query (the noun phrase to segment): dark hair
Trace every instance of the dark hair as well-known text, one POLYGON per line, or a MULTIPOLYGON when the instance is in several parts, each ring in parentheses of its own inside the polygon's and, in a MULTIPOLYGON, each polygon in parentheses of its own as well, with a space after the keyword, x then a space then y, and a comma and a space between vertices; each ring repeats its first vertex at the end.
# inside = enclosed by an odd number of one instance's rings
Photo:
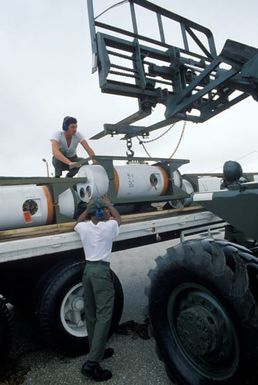
POLYGON ((66 116, 63 121, 62 129, 65 131, 67 131, 69 127, 70 124, 77 124, 77 119, 73 117, 67 116, 66 116))
POLYGON ((107 207, 103 201, 100 197, 94 197, 96 198, 91 198, 89 202, 87 204, 87 219, 92 219, 90 218, 95 217, 100 221, 104 219, 105 213, 104 209, 107 208, 107 207))

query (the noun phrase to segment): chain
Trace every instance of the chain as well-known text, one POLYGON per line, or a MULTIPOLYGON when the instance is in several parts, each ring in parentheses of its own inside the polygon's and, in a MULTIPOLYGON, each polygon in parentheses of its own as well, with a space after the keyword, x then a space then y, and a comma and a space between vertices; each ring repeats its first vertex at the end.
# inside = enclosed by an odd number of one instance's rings
POLYGON ((134 151, 132 149, 132 142, 131 138, 128 138, 127 141, 127 147, 128 151, 126 153, 127 156, 132 158, 134 155, 134 151))
POLYGON ((144 144, 153 142, 161 138, 169 132, 173 127, 175 123, 173 123, 167 130, 160 135, 155 138, 148 140, 141 140, 137 137, 139 141, 140 145, 141 144, 145 143, 144 144))
MULTIPOLYGON (((144 144, 147 143, 153 142, 153 141, 158 139, 166 134, 174 125, 173 123, 169 128, 168 130, 167 130, 161 135, 153 140, 146 141, 142 141, 137 135, 137 138, 139 142, 139 144, 141 144, 147 155, 151 158, 151 156, 149 152, 147 150, 144 144)), ((180 145, 183 138, 184 133, 185 131, 186 125, 186 121, 185 121, 183 126, 181 134, 178 142, 175 148, 175 149, 168 159, 170 159, 174 156, 180 145)))

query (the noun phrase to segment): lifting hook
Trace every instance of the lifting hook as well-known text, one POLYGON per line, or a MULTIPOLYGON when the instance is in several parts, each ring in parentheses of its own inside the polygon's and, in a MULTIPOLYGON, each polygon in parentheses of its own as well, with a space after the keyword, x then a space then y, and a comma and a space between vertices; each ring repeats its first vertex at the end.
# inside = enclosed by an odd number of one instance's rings
POLYGON ((127 150, 126 155, 131 158, 134 156, 134 151, 132 149, 132 142, 131 138, 128 138, 127 141, 127 150))

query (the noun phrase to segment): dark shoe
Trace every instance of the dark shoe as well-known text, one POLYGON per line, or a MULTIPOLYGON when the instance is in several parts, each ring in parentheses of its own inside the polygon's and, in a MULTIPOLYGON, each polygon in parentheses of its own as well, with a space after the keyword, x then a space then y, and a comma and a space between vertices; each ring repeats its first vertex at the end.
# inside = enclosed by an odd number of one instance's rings
POLYGON ((96 362, 86 361, 83 365, 81 369, 81 373, 87 377, 94 380, 98 382, 105 381, 109 380, 112 376, 112 375, 111 371, 104 369, 96 362))
POLYGON ((107 359, 114 355, 114 349, 109 347, 110 348, 106 348, 104 352, 103 359, 107 359))

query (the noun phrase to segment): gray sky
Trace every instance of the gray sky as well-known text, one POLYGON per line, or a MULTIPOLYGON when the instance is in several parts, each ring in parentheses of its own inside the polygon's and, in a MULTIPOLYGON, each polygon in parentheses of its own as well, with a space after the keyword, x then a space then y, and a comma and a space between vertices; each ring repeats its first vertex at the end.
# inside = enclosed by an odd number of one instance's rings
MULTIPOLYGON (((64 115, 71 115, 78 118, 78 128, 87 139, 102 129, 104 123, 114 123, 137 110, 137 102, 128 98, 102 94, 99 87, 97 74, 91 75, 91 53, 86 0, 0 0, 0 46, 1 50, 0 71, 0 124, 1 128, 0 175, 21 176, 46 175, 46 168, 41 158, 45 158, 51 163, 50 137, 52 132, 60 129, 64 115)), ((190 159, 191 164, 180 168, 182 172, 190 172, 220 171, 225 160, 232 159, 240 161, 245 171, 258 171, 258 150, 257 117, 258 105, 251 97, 205 123, 196 125, 188 122, 183 140, 176 154, 176 158, 190 159)), ((213 32, 218 52, 220 52, 227 38, 258 47, 258 25, 257 21, 258 9, 258 0, 248 0, 244 2, 217 0, 213 2, 205 0, 154 0, 157 4, 207 27, 213 32)), ((179 122, 165 137, 147 147, 152 156, 163 157, 170 156, 178 141, 183 123, 179 122)), ((98 141, 88 141, 96 153, 106 155, 125 155, 125 143, 116 138, 107 137, 98 141)), ((126 24, 124 12, 128 4, 114 9, 104 17, 126 24)), ((116 0, 94 0, 95 15, 114 3, 116 0)), ((141 156, 145 154, 135 139, 134 144, 136 155, 141 156)), ((144 20, 143 27, 144 32, 149 33, 152 27, 148 20, 144 20)), ((153 133, 151 139, 163 132, 164 128, 153 133)), ((83 150, 79 150, 78 155, 84 155, 83 150)), ((162 118, 161 109, 156 113, 162 118)))

